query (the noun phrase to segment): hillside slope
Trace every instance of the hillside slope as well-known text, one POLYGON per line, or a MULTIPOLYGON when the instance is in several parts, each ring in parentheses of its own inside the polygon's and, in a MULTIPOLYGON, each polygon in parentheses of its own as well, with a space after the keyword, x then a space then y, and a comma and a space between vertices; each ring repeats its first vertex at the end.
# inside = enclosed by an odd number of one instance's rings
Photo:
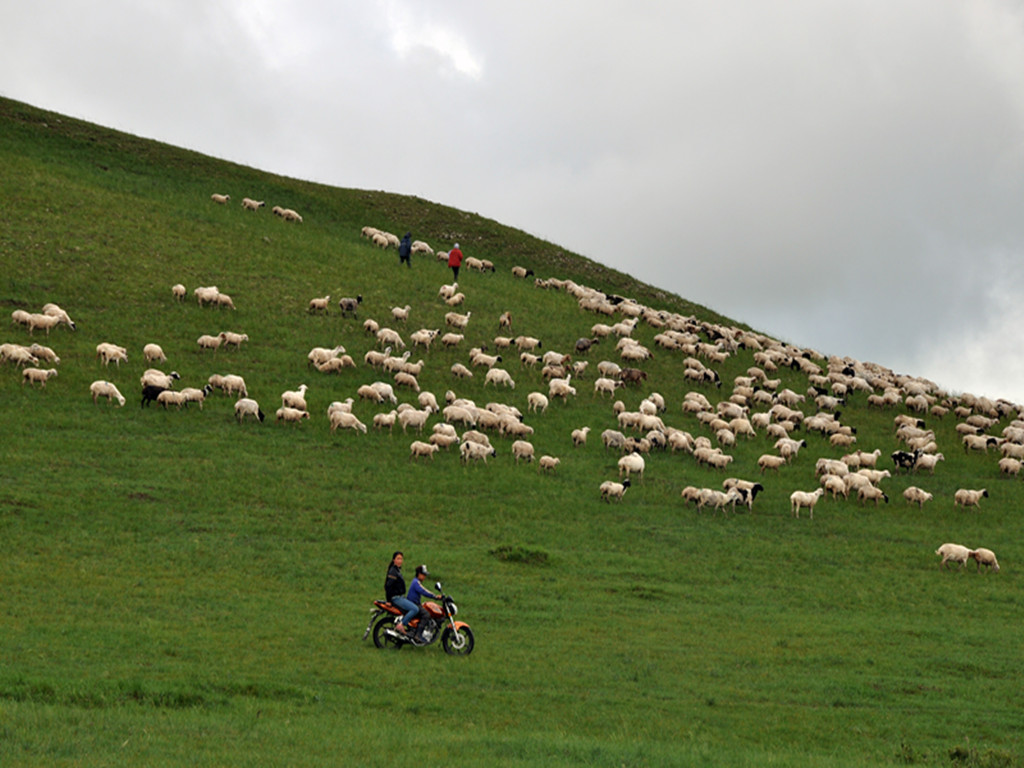
MULTIPOLYGON (((837 367, 826 388, 827 361, 744 330, 712 311, 474 214, 384 192, 338 189, 286 179, 0 100, 0 160, 5 170, 0 206, 0 302, 8 313, 58 303, 78 327, 33 332, 9 322, 0 342, 49 345, 61 358, 45 387, 23 384, 20 367, 0 364, 0 578, 5 586, 0 631, 3 764, 263 764, 390 763, 401 739, 467 765, 881 764, 1020 763, 1021 641, 1019 478, 1000 471, 998 450, 964 451, 955 414, 908 408, 913 383, 882 371, 837 367), (664 396, 664 427, 718 443, 717 424, 682 405, 690 392, 702 394, 716 412, 755 365, 766 373, 748 397, 749 413, 767 413, 788 388, 806 417, 819 410, 807 388, 850 389, 833 411, 857 436, 854 446, 840 446, 794 417, 800 452, 776 471, 761 472, 757 460, 780 452, 766 426, 723 450, 733 459, 723 471, 699 462, 689 450, 652 450, 621 502, 602 502, 599 483, 619 479, 618 452, 601 446, 602 431, 621 428, 612 400, 634 413, 652 392, 664 396), (491 431, 494 459, 464 466, 455 447, 413 462, 408 447, 442 419, 433 413, 422 435, 373 428, 373 418, 396 407, 359 398, 359 386, 394 378, 364 361, 380 344, 363 329, 367 318, 399 331, 424 391, 517 407, 537 452, 562 460, 552 474, 512 459, 512 436, 491 431), (473 656, 454 660, 435 648, 389 655, 359 640, 394 549, 405 549, 409 566, 425 561, 453 594, 478 638, 473 656), (424 240, 440 250, 459 240, 467 254, 495 262, 495 272, 462 271, 459 284, 470 321, 460 345, 412 346, 414 329, 447 330, 438 288, 452 279, 445 264, 421 255, 409 270, 359 235, 366 224, 424 240), (200 408, 140 407, 143 344, 160 343, 182 386, 202 387, 212 374, 241 374, 268 419, 237 423, 231 396, 214 392, 200 408), (877 453, 888 503, 825 497, 809 518, 790 514, 790 493, 818 488, 817 459, 838 459, 855 448, 877 453), (593 391, 599 361, 623 362, 610 335, 583 357, 573 347, 599 324, 620 322, 631 305, 653 310, 629 334, 653 353, 636 364, 645 377, 608 397, 593 391), (523 334, 589 365, 570 379, 577 393, 530 413, 527 393, 550 391, 540 365, 524 366, 516 349, 497 349, 495 336, 523 334), (901 414, 924 420, 942 457, 933 473, 898 471, 888 456, 909 446, 893 422, 901 414), (763 483, 751 511, 701 512, 681 497, 686 487, 719 488, 730 475, 763 483), (934 551, 945 541, 992 548, 1004 567, 997 575, 941 572, 934 551), (611 316, 583 309, 570 288, 539 288, 533 279, 565 281, 628 297, 611 316), (468 349, 486 344, 515 382, 515 389, 486 384, 468 349), (309 419, 293 424, 274 421, 282 393, 308 384, 309 419), (344 346, 356 365, 329 375, 308 365, 310 348, 344 346), (327 405, 349 398, 368 432, 329 429, 327 405), (239 349, 200 350, 196 338, 226 330, 249 336, 239 349), (198 306, 192 290, 212 284, 231 296, 236 309, 198 306), (124 408, 89 398, 91 381, 112 380, 127 399, 124 408), (964 511, 952 502, 957 488, 987 489, 979 508, 964 511), (694 349, 666 347, 666 321, 697 337, 694 349), (95 356, 101 341, 125 347, 128 361, 104 366, 95 356), (922 509, 901 499, 910 484, 934 494, 922 509), (338 298, 362 296, 356 318, 339 313, 338 298), (301 225, 271 215, 274 204, 300 211, 301 225), (310 298, 331 295, 328 314, 308 312, 310 298), (871 405, 889 381, 899 389, 893 402, 871 405), (574 447, 571 431, 590 426, 588 443, 574 447), (691 356, 715 374, 686 375, 691 356), (874 392, 860 391, 853 375, 873 378, 874 392), (267 202, 256 212, 241 209, 245 196, 267 202), (471 367, 472 379, 452 377, 456 362, 471 367), (409 305, 409 321, 394 320, 391 308, 409 305), (536 273, 528 280, 512 277, 514 264, 536 273), (498 329, 501 313, 511 312, 512 330, 498 329), (182 303, 170 291, 179 281, 188 288, 182 303)), ((1001 442, 1017 411, 1004 403, 982 431, 1001 442)), ((417 406, 417 392, 396 386, 396 401, 417 406)))

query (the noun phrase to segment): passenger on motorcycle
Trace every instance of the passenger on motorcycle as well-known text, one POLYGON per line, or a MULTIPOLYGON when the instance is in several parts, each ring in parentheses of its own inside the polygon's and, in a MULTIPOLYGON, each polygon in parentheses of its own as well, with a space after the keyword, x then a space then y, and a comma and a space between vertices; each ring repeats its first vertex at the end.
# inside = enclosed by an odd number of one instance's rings
POLYGON ((398 598, 391 600, 394 605, 407 610, 406 614, 396 626, 397 631, 406 634, 405 626, 415 618, 421 609, 420 603, 422 595, 437 600, 442 599, 440 595, 433 594, 423 586, 423 582, 429 573, 426 565, 420 565, 416 567, 414 580, 405 599, 398 598), (400 604, 399 599, 405 604, 400 604), (406 608, 409 604, 412 608, 406 608))
POLYGON ((389 566, 385 583, 385 594, 388 601, 405 613, 411 613, 414 617, 419 609, 418 605, 405 598, 406 590, 405 581, 401 571, 404 560, 404 554, 400 551, 396 551, 389 566))

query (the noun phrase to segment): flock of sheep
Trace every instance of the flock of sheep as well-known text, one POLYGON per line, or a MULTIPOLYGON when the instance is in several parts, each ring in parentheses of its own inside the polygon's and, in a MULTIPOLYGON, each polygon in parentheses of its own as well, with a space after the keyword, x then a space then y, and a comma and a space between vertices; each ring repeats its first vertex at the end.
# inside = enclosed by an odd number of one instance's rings
MULTIPOLYGON (((353 410, 357 400, 379 409, 369 421, 375 430, 415 431, 409 460, 428 458, 456 446, 462 463, 483 462, 499 454, 491 438, 507 439, 514 463, 537 461, 539 471, 555 472, 563 458, 534 451, 532 424, 558 399, 568 406, 586 386, 594 398, 611 398, 609 417, 617 424, 600 432, 603 450, 618 452, 618 477, 600 482, 600 499, 621 501, 634 483, 643 484, 648 463, 660 471, 658 452, 682 452, 697 464, 724 471, 734 467, 729 449, 740 440, 769 440, 771 447, 756 462, 760 476, 779 473, 809 448, 805 435, 818 431, 832 446, 850 450, 841 459, 821 458, 814 464, 818 487, 791 491, 790 512, 796 518, 805 509, 810 517, 826 494, 876 505, 890 501, 883 485, 893 472, 933 473, 944 457, 924 419, 956 414, 964 451, 998 451, 1000 472, 1018 476, 1024 461, 1024 421, 1014 420, 997 435, 987 431, 1019 410, 1015 404, 971 396, 949 397, 933 383, 846 358, 831 358, 754 333, 656 309, 567 280, 535 278, 537 288, 563 291, 575 298, 580 309, 601 318, 570 349, 554 350, 537 337, 512 334, 512 311, 488 321, 453 310, 466 300, 457 283, 441 285, 436 299, 445 308, 444 329, 424 327, 407 333, 411 307, 393 306, 388 326, 367 318, 361 327, 375 342, 358 364, 342 345, 312 348, 306 356, 310 367, 323 375, 360 368, 378 379, 358 386, 353 396, 325 408, 330 430, 349 429, 365 435, 368 426, 353 410), (410 361, 414 353, 427 355, 435 342, 449 349, 464 349, 469 327, 496 321, 499 334, 467 349, 463 359, 449 367, 454 386, 480 375, 484 389, 514 393, 518 383, 528 382, 525 415, 516 405, 494 401, 481 406, 449 389, 440 399, 418 384, 426 360, 410 361), (647 381, 642 365, 654 353, 633 336, 642 323, 654 331, 653 345, 679 358, 681 380, 694 387, 682 400, 679 425, 671 424, 665 397, 652 391, 632 411, 616 396, 647 381), (878 468, 882 449, 858 450, 855 428, 840 421, 839 409, 849 394, 866 391, 870 407, 897 409, 893 434, 902 447, 890 455, 894 470, 878 468), (716 367, 742 349, 752 354, 754 364, 734 379, 727 395, 716 367), (808 379, 806 392, 781 387, 780 366, 802 373, 808 379), (590 370, 590 354, 598 343, 619 359, 602 359, 590 370), (409 391, 415 402, 398 402, 398 393, 409 391), (725 394, 715 403, 710 393, 725 394)), ((234 413, 239 422, 266 417, 238 374, 212 374, 202 387, 174 388, 178 375, 151 368, 141 376, 142 402, 179 408, 204 401, 215 389, 236 397, 234 413)), ((729 476, 720 489, 685 486, 680 497, 698 510, 735 511, 738 504, 752 512, 763 483, 729 476)), ((41 361, 60 362, 48 346, 0 344, 0 360, 22 368, 23 382, 43 387, 58 371, 36 367, 41 361)), ((47 303, 38 314, 15 309, 11 320, 31 334, 61 325, 76 328, 65 310, 47 303)), ((307 384, 281 394, 275 420, 294 424, 310 418, 307 384)), ((943 568, 950 560, 964 566, 969 558, 997 573, 999 566, 992 551, 945 544, 937 550, 943 568)), ((248 335, 224 331, 197 339, 199 348, 216 351, 222 345, 240 347, 248 335)), ((212 285, 194 289, 197 304, 235 309, 234 301, 212 285)), ((91 399, 126 404, 114 383, 100 379, 90 384, 91 399)), ((127 362, 128 349, 105 341, 95 351, 103 364, 127 362)), ((987 489, 959 489, 953 501, 960 507, 978 506, 987 489)), ((395 235, 365 226, 361 234, 383 248, 398 244, 395 235)), ((903 494, 907 502, 921 507, 933 500, 933 493, 912 485, 903 494)), ((159 345, 150 342, 141 350, 148 364, 168 361, 159 345)), ((338 310, 356 317, 362 296, 339 299, 338 310)), ((574 449, 583 448, 593 427, 585 424, 570 435, 574 449)), ((309 313, 329 313, 331 296, 310 299, 309 313)), ((174 300, 185 301, 187 289, 180 283, 171 287, 174 300)), ((511 273, 522 280, 534 274, 519 265, 511 273)), ((245 198, 243 208, 257 211, 264 203, 245 198)), ((465 264, 481 271, 495 268, 488 262, 465 264)), ((417 241, 416 252, 434 253, 428 244, 417 241)), ((228 203, 228 195, 213 195, 214 202, 228 203)))

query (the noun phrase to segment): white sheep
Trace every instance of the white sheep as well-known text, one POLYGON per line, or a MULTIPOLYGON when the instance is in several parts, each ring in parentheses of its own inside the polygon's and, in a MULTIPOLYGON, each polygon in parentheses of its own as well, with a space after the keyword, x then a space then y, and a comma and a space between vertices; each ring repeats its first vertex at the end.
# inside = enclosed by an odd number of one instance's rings
POLYGON ((49 379, 57 376, 59 372, 55 369, 44 369, 29 367, 22 370, 22 384, 29 383, 33 386, 38 383, 45 388, 46 383, 49 379))
POLYGON ((34 342, 29 348, 29 353, 39 361, 46 361, 56 364, 60 364, 60 358, 52 348, 34 342))
POLYGON ((33 365, 39 364, 39 360, 31 353, 31 349, 22 345, 9 343, 0 345, 0 361, 12 361, 16 366, 33 365))
POLYGON ((874 501, 877 508, 879 500, 881 500, 888 504, 888 496, 879 488, 873 485, 868 484, 860 487, 857 492, 858 498, 863 505, 867 501, 874 501))
POLYGON ((392 385, 386 382, 376 381, 369 386, 373 387, 380 395, 383 400, 389 401, 393 404, 397 404, 397 398, 394 392, 392 385))
POLYGON ((530 392, 527 396, 528 412, 537 412, 544 413, 549 405, 549 400, 542 392, 530 392))
POLYGON ((547 455, 541 455, 538 461, 538 471, 554 471, 560 463, 560 458, 547 455))
POLYGON ((184 301, 186 297, 187 291, 185 286, 181 283, 177 283, 172 286, 172 295, 176 301, 184 301))
POLYGON ((965 508, 972 506, 980 506, 980 499, 988 497, 987 489, 971 490, 973 489, 958 489, 954 495, 955 506, 961 506, 965 508))
POLYGON ((433 456, 439 449, 438 445, 417 440, 410 443, 410 460, 417 459, 425 456, 433 460, 433 456))
POLYGON ((303 217, 293 209, 288 208, 282 210, 279 214, 283 220, 292 222, 303 223, 303 217))
POLYGON ((549 381, 549 398, 561 397, 567 403, 567 397, 571 395, 575 397, 577 393, 576 389, 570 385, 571 374, 564 379, 558 378, 554 378, 549 381))
MULTIPOLYGON (((242 376, 234 374, 228 374, 220 377, 219 382, 219 386, 226 394, 236 394, 242 397, 247 397, 247 389, 246 384, 242 376)), ((213 381, 208 382, 214 387, 218 387, 213 381)))
POLYGON ((241 204, 244 209, 254 211, 258 210, 261 207, 265 206, 265 201, 258 201, 245 197, 243 199, 241 204))
POLYGON ((591 430, 591 426, 584 426, 586 427, 576 429, 572 431, 571 436, 574 447, 578 447, 586 444, 588 435, 591 430))
POLYGON ((407 304, 403 307, 394 306, 391 311, 393 317, 396 321, 407 322, 409 317, 411 306, 407 304))
POLYGON ((404 371, 400 371, 395 374, 394 378, 396 386, 408 388, 418 393, 420 392, 420 387, 417 379, 415 375, 404 371))
POLYGON ((126 348, 107 342, 102 342, 96 346, 97 357, 100 358, 105 366, 112 361, 119 365, 123 361, 127 362, 128 358, 126 348))
POLYGON ((449 285, 442 285, 439 290, 438 295, 442 300, 446 300, 455 294, 458 289, 458 283, 456 282, 449 285))
POLYGON ((216 303, 219 290, 216 286, 202 286, 195 288, 193 292, 196 297, 199 306, 216 303))
POLYGON ((627 477, 623 482, 607 481, 602 482, 599 489, 602 500, 610 501, 613 497, 621 501, 627 488, 630 487, 630 481, 627 477))
POLYGON ((967 547, 953 543, 943 543, 935 552, 936 555, 942 557, 939 568, 948 570, 947 562, 951 561, 958 564, 958 570, 964 569, 972 551, 967 547))
POLYGON ((762 474, 767 470, 771 469, 778 471, 786 462, 785 458, 772 454, 764 454, 759 457, 757 463, 762 474))
POLYGON ((913 470, 915 471, 927 469, 933 475, 935 468, 939 461, 946 460, 942 453, 929 454, 931 453, 921 453, 918 457, 914 465, 913 470))
POLYGON ((408 427, 412 427, 421 433, 431 412, 428 410, 418 410, 413 408, 409 408, 398 413, 397 418, 402 427, 403 432, 406 432, 408 427))
POLYGON ((174 386, 174 381, 180 379, 180 375, 175 371, 169 373, 165 373, 157 369, 150 368, 146 370, 140 378, 140 384, 144 387, 151 386, 169 389, 174 386))
POLYGON ((618 461, 619 478, 625 475, 628 479, 634 472, 638 475, 641 481, 643 481, 645 466, 645 461, 638 451, 624 455, 618 461))
POLYGON ((265 416, 256 400, 244 397, 237 400, 234 406, 234 411, 236 418, 239 422, 243 421, 246 416, 251 416, 263 423, 265 416))
POLYGON ((167 389, 158 393, 156 400, 159 403, 166 409, 168 406, 173 405, 179 410, 187 403, 182 392, 167 389))
POLYGON ((167 359, 165 354, 160 345, 153 343, 147 343, 143 348, 143 355, 148 363, 157 362, 166 362, 167 359))
POLYGON ((230 201, 230 195, 224 194, 214 193, 210 195, 212 201, 220 204, 225 204, 230 201))
POLYGON ((511 449, 516 465, 522 459, 528 462, 533 461, 535 453, 533 445, 527 441, 521 440, 517 440, 513 442, 511 449))
POLYGON ((485 378, 484 386, 490 383, 496 385, 501 384, 514 390, 515 388, 515 382, 507 370, 500 368, 492 368, 487 371, 485 378))
POLYGON ((463 463, 467 463, 471 460, 476 461, 482 460, 485 464, 488 457, 496 456, 496 449, 492 446, 482 444, 471 441, 463 441, 460 445, 460 458, 463 463))
POLYGON ((983 548, 974 549, 969 552, 969 558, 976 560, 976 572, 979 572, 982 566, 986 566, 986 572, 990 571, 995 573, 999 572, 1000 568, 995 555, 991 550, 983 548))
POLYGON ((457 378, 473 378, 473 373, 464 364, 456 362, 452 365, 450 370, 453 376, 457 378))
POLYGON ((299 410, 308 411, 308 407, 305 395, 308 389, 307 384, 302 384, 295 390, 282 392, 281 398, 283 406, 294 408, 299 410))
POLYGON ((470 319, 472 313, 461 314, 453 312, 448 312, 445 316, 445 321, 447 325, 459 331, 465 330, 470 319))
POLYGON ((222 331, 219 336, 225 346, 233 346, 239 349, 243 342, 249 341, 248 335, 244 333, 239 334, 239 333, 228 331, 222 331))
POLYGON ((908 503, 917 503, 921 509, 924 504, 933 500, 933 494, 922 489, 916 486, 910 486, 903 491, 903 496, 908 503))
POLYGON ((322 312, 327 315, 331 296, 329 294, 323 297, 315 297, 309 300, 308 311, 311 313, 316 312, 322 312))
POLYGON ((119 406, 125 406, 125 399, 113 383, 105 380, 95 380, 90 386, 90 392, 95 405, 98 401, 99 396, 108 398, 108 403, 116 399, 119 406))
POLYGON ((814 507, 818 501, 825 492, 823 488, 819 488, 812 492, 794 491, 790 496, 791 513, 799 519, 799 512, 802 507, 806 507, 809 512, 809 517, 813 520, 813 511, 814 507))
POLYGON ((183 388, 180 392, 185 404, 195 402, 199 404, 200 411, 202 410, 205 399, 212 390, 212 386, 208 384, 202 388, 188 387, 183 388))
POLYGON ((387 346, 401 349, 405 349, 406 345, 398 332, 392 329, 386 327, 382 327, 377 331, 376 336, 379 345, 382 349, 387 346))
POLYGON ((285 406, 283 406, 276 411, 276 421, 284 421, 292 423, 296 423, 304 419, 309 419, 310 415, 308 411, 285 406))
POLYGON ((594 383, 594 394, 607 394, 613 397, 616 389, 623 386, 623 382, 619 380, 606 377, 598 377, 594 383))
POLYGON ((335 410, 329 414, 330 430, 333 432, 340 428, 345 429, 352 429, 365 434, 367 430, 366 426, 352 413, 339 410, 335 410))
POLYGON ((215 336, 208 334, 204 334, 197 338, 197 343, 200 348, 207 349, 211 349, 215 351, 220 347, 223 342, 223 338, 220 336, 215 336))

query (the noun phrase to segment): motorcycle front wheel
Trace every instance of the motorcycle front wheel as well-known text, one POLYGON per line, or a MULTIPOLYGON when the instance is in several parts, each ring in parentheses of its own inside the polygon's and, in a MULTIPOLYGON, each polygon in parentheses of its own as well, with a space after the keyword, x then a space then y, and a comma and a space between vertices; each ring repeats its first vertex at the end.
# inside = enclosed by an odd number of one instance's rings
POLYGON ((381 618, 373 627, 373 639, 374 643, 377 648, 387 648, 400 649, 404 644, 386 631, 389 629, 394 629, 394 616, 388 615, 381 618))
POLYGON ((472 652, 474 645, 474 637, 472 631, 469 627, 465 626, 455 630, 450 627, 446 628, 443 633, 441 639, 444 650, 447 654, 454 655, 467 656, 472 652))

